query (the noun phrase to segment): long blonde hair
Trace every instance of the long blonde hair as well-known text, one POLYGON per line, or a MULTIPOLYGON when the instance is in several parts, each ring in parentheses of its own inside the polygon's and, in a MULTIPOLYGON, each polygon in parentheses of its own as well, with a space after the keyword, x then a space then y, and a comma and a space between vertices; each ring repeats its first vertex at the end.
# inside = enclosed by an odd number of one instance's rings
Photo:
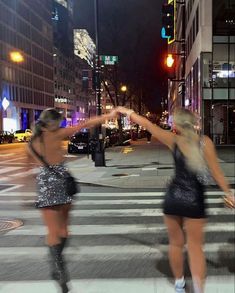
POLYGON ((47 128, 50 124, 55 123, 57 123, 59 128, 59 124, 62 120, 62 116, 56 109, 52 108, 47 108, 49 109, 45 109, 40 115, 39 120, 35 123, 33 131, 33 138, 40 137, 42 134, 42 130, 43 128, 47 128))
POLYGON ((189 168, 193 171, 198 172, 196 173, 203 171, 205 168, 205 162, 203 157, 203 153, 201 147, 200 138, 198 134, 197 133, 196 129, 198 125, 198 117, 194 113, 187 109, 183 108, 180 108, 175 110, 173 118, 174 122, 174 124, 182 129, 182 136, 184 137, 190 151, 184 154, 186 158, 186 162, 189 168))

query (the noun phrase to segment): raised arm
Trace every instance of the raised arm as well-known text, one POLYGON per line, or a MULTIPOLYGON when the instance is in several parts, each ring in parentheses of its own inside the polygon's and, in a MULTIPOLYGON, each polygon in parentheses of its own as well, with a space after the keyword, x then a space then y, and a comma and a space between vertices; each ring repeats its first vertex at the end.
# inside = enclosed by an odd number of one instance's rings
POLYGON ((114 110, 107 114, 99 116, 95 116, 91 118, 85 122, 73 127, 64 128, 60 130, 60 134, 61 138, 65 138, 74 134, 74 133, 79 131, 84 128, 90 128, 97 125, 101 124, 107 120, 108 119, 114 118, 117 114, 118 113, 114 110))
POLYGON ((175 136, 174 134, 163 129, 154 124, 143 116, 139 115, 132 110, 122 107, 118 107, 117 110, 120 113, 126 115, 130 118, 130 120, 144 127, 145 128, 155 137, 162 143, 166 145, 170 148, 172 148, 173 145, 175 140, 175 136))
POLYGON ((223 171, 222 171, 218 162, 218 159, 214 145, 210 138, 206 136, 204 136, 205 147, 204 148, 204 156, 211 173, 211 174, 221 189, 224 191, 225 195, 224 199, 227 206, 230 207, 234 207, 234 197, 231 190, 229 185, 224 175, 223 171))

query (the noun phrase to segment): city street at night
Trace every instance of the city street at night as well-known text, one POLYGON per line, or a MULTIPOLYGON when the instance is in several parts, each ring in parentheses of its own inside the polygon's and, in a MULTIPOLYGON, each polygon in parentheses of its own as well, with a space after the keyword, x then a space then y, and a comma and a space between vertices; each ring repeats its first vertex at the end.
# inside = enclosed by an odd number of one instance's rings
POLYGON ((0 293, 235 293, 235 0, 20 0, 0 0, 0 293))

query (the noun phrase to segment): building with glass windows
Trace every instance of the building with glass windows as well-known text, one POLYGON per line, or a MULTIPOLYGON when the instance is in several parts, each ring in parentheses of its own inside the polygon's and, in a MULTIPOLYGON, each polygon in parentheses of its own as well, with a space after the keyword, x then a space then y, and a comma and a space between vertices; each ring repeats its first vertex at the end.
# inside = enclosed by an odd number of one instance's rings
POLYGON ((72 1, 68 0, 53 0, 52 20, 53 24, 53 30, 54 52, 53 56, 54 60, 54 82, 55 104, 55 108, 62 113, 64 117, 64 121, 63 126, 69 126, 73 125, 73 118, 76 114, 76 106, 75 83, 75 71, 74 56, 73 47, 74 49, 73 40, 73 10, 72 1))
POLYGON ((235 144, 235 0, 186 0, 184 5, 177 3, 176 28, 176 42, 169 46, 168 50, 177 54, 177 81, 169 81, 169 110, 171 114, 176 106, 181 106, 186 107, 198 113, 201 118, 201 122, 202 132, 211 137, 216 144, 235 144), (185 25, 181 20, 185 18, 185 25))
POLYGON ((48 107, 54 107, 53 57, 53 40, 51 16, 52 7, 51 1, 45 0, 6 0, 8 1, 0 0, 0 130, 14 131, 18 129, 24 129, 29 128, 35 120, 37 120, 42 110, 48 107))

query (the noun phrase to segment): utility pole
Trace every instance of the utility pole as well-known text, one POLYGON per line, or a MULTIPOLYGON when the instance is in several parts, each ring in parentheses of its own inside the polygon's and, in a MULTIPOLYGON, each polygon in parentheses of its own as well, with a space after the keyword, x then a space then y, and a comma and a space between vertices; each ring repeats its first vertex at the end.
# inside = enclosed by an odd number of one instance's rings
MULTIPOLYGON (((97 115, 102 115, 101 98, 101 81, 100 74, 101 70, 100 61, 100 56, 99 35, 99 0, 94 0, 95 18, 95 31, 96 45, 95 76, 95 92, 97 107, 97 115)), ((105 161, 104 144, 102 132, 102 126, 100 125, 97 129, 98 134, 97 132, 98 139, 97 144, 95 150, 95 166, 105 166, 105 161)))

